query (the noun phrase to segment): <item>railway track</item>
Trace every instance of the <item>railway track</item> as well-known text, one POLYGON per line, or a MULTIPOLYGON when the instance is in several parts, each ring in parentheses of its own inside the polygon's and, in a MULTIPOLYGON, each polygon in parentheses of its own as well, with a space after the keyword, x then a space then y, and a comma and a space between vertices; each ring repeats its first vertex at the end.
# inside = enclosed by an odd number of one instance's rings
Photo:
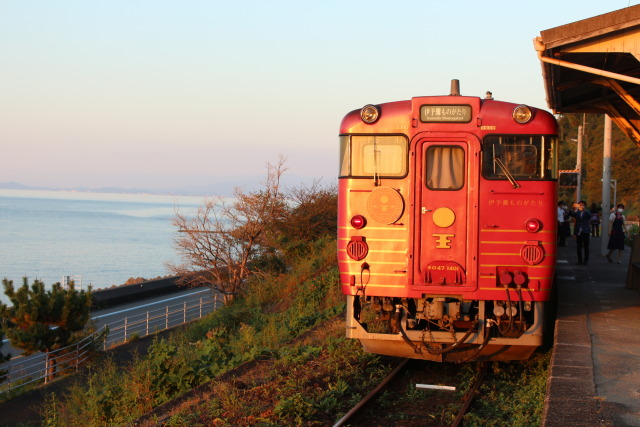
POLYGON ((376 388, 367 395, 357 404, 350 410, 339 420, 334 424, 334 427, 340 427, 344 425, 349 420, 363 407, 367 404, 396 377, 399 373, 403 371, 410 359, 404 359, 390 374, 386 376, 376 388))
POLYGON ((481 385, 485 375, 490 365, 490 362, 482 362, 479 372, 471 388, 465 395, 462 407, 452 425, 452 427, 457 427, 461 425, 462 419, 469 409, 473 401, 479 393, 479 389, 481 385))
MULTIPOLYGON (((390 374, 389 374, 368 394, 332 426, 335 427, 342 427, 353 421, 357 414, 364 408, 371 404, 376 397, 383 391, 387 389, 396 377, 406 369, 408 362, 412 359, 403 359, 390 374)), ((466 393, 460 410, 451 427, 457 427, 461 425, 463 417, 469 410, 474 399, 478 396, 480 387, 490 364, 488 361, 481 364, 476 377, 471 388, 466 393)), ((427 386, 419 387, 422 388, 455 390, 455 387, 439 386, 427 386)))

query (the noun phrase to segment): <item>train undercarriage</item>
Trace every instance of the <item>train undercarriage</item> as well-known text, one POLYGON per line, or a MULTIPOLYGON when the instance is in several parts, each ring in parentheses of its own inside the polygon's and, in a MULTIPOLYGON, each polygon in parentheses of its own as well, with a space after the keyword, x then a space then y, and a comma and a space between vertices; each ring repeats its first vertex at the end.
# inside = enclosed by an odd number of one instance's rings
POLYGON ((385 355, 445 362, 520 360, 528 359, 538 346, 542 345, 544 324, 544 303, 509 299, 490 301, 476 300, 439 296, 420 298, 406 298, 347 296, 347 337, 360 340, 366 351, 385 355))

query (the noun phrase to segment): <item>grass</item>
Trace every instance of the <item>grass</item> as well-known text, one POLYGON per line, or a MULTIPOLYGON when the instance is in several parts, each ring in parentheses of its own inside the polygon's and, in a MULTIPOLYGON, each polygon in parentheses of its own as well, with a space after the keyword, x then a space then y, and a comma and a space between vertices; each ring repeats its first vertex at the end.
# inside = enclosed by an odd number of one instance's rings
POLYGON ((263 275, 251 281, 244 297, 170 338, 157 340, 150 348, 148 354, 125 367, 117 367, 108 360, 101 360, 94 364, 83 377, 79 377, 68 394, 51 399, 44 413, 56 413, 54 425, 111 425, 129 422, 151 409, 245 362, 264 355, 279 354, 284 343, 344 310, 344 301, 340 293, 335 258, 335 239, 325 239, 310 245, 305 256, 300 258, 288 274, 274 276, 263 275))
MULTIPOLYGON (((518 426, 537 426, 541 425, 551 352, 552 351, 540 349, 527 361, 493 362, 485 380, 479 389, 479 398, 475 401, 469 414, 464 416, 464 426, 471 426, 496 427, 505 425, 518 426)), ((468 364, 465 376, 468 385, 474 380, 474 374, 471 370, 472 364, 468 364)))
MULTIPOLYGON (((335 255, 335 240, 327 239, 314 243, 286 274, 260 276, 251 281, 243 297, 166 339, 157 339, 146 355, 135 357, 133 362, 123 367, 107 359, 98 360, 66 393, 49 396, 42 413, 47 426, 77 425, 102 426, 129 424, 154 408, 200 385, 196 394, 164 413, 166 426, 211 425, 258 425, 262 426, 293 425, 317 426, 332 425, 393 369, 395 360, 365 353, 359 343, 344 338, 344 298, 340 291, 335 255), (223 374, 237 367, 232 377, 223 374), (251 360, 251 369, 242 368, 251 360)), ((544 398, 548 357, 538 356, 524 364, 517 362, 496 364, 474 409, 465 421, 465 425, 538 425, 544 398)), ((364 419, 380 420, 381 414, 389 425, 449 424, 459 409, 459 396, 415 391, 415 380, 407 379, 396 392, 383 394, 372 411, 363 415, 364 419)), ((437 364, 432 362, 421 366, 421 375, 440 375, 446 371, 453 385, 472 381, 472 365, 437 364)))

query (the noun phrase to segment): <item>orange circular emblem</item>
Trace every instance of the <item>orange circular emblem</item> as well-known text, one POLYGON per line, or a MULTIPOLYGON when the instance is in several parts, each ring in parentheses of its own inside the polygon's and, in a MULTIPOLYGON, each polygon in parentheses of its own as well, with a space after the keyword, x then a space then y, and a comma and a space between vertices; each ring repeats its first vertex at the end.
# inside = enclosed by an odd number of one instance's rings
POLYGON ((435 224, 439 227, 445 228, 451 226, 455 221, 455 214, 453 210, 446 207, 442 207, 435 210, 432 217, 435 224))
POLYGON ((387 187, 379 187, 372 191, 367 200, 367 209, 370 217, 374 219, 377 222, 384 224, 391 224, 398 220, 401 216, 404 210, 404 200, 397 190, 387 187))

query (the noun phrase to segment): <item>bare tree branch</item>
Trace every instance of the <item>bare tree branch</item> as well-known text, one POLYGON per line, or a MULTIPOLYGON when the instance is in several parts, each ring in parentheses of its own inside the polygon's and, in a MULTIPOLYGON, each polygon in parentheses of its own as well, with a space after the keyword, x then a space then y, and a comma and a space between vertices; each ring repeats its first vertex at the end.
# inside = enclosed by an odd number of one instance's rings
POLYGON ((248 278, 254 273, 251 268, 251 261, 265 249, 269 230, 273 224, 284 216, 286 207, 280 185, 282 175, 285 171, 285 159, 281 157, 275 165, 267 164, 267 177, 262 190, 245 193, 241 189, 235 188, 233 202, 220 197, 208 199, 192 217, 177 212, 173 222, 180 232, 176 238, 175 244, 183 261, 180 265, 170 264, 169 268, 176 274, 181 275, 183 283, 189 286, 208 286, 222 294, 226 301, 230 301, 241 292, 248 278))

